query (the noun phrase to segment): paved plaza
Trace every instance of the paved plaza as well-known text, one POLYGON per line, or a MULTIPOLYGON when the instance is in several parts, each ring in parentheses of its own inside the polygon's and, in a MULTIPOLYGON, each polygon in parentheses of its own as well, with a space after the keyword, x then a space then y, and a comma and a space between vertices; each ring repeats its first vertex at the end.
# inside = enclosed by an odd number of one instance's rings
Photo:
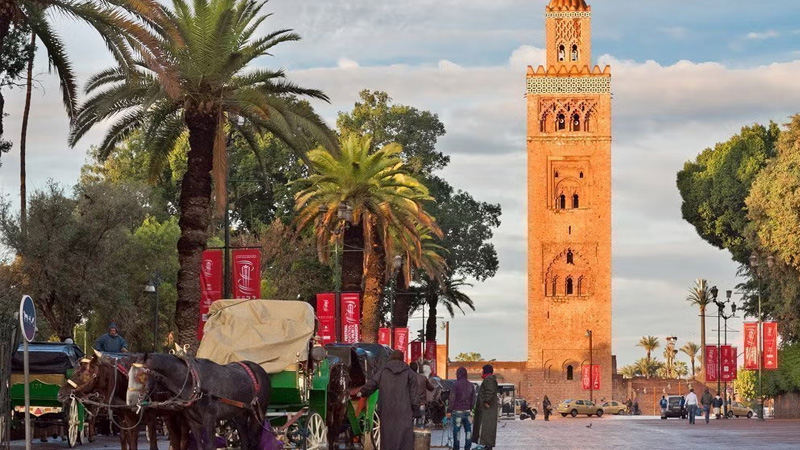
MULTIPOLYGON (((761 423, 754 419, 713 420, 707 426, 701 419, 695 426, 689 426, 686 420, 673 419, 663 420, 651 417, 559 418, 546 422, 540 419, 533 421, 501 421, 498 427, 498 450, 563 449, 651 449, 655 450, 662 449, 730 449, 767 448, 771 450, 800 448, 800 421, 769 420, 761 423)), ((119 448, 118 438, 100 437, 94 444, 77 446, 79 450, 119 448)), ((432 450, 451 445, 445 433, 437 430, 432 433, 432 450)), ((42 443, 36 442, 32 447, 39 450, 66 449, 66 444, 62 442, 42 443)), ((159 449, 168 450, 168 441, 162 436, 159 440, 159 449)), ((11 444, 14 450, 24 449, 24 442, 18 441, 11 444)), ((149 448, 142 433, 138 448, 149 448)))

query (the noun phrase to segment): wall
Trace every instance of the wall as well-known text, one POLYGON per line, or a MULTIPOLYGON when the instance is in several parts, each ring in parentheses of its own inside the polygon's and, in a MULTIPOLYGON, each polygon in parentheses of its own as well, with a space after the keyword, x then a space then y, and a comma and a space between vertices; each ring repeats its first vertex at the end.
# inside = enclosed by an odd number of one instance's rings
POLYGON ((774 398, 774 418, 779 419, 800 419, 800 393, 785 393, 774 398))

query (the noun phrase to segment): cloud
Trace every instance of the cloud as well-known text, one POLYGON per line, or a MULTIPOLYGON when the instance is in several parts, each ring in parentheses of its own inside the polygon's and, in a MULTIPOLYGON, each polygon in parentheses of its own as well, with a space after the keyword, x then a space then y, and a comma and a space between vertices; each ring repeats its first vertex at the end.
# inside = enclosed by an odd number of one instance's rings
POLYGON ((780 32, 773 30, 769 30, 762 32, 751 32, 747 33, 746 38, 752 40, 763 40, 776 38, 780 36, 780 32))

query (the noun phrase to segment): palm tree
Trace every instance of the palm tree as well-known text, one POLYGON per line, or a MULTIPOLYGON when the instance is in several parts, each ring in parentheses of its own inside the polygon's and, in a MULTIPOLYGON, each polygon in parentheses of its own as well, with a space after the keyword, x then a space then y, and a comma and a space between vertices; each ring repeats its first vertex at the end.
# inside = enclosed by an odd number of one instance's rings
POLYGON ((641 358, 634 363, 634 364, 639 373, 647 378, 655 377, 660 369, 663 368, 663 364, 659 361, 653 359, 647 358, 641 358))
POLYGON ((623 366, 619 371, 620 374, 625 378, 626 378, 630 379, 640 375, 636 365, 632 363, 632 365, 623 366))
POLYGON ((27 225, 27 201, 26 178, 26 158, 27 136, 28 124, 30 113, 33 79, 33 67, 35 54, 36 40, 36 33, 30 32, 30 49, 27 63, 26 74, 26 93, 21 126, 20 149, 20 226, 23 238, 26 237, 27 225))
POLYGON ((651 359, 651 352, 660 346, 658 338, 653 336, 645 336, 640 339, 636 346, 644 348, 646 352, 646 358, 649 362, 651 359))
POLYGON ((696 371, 695 367, 695 361, 697 357, 698 352, 700 349, 697 344, 692 342, 688 342, 679 350, 686 354, 690 358, 691 374, 692 378, 695 378, 696 371))
POLYGON ((188 140, 186 172, 182 179, 179 201, 181 235, 177 244, 180 266, 177 277, 178 298, 175 321, 181 343, 195 343, 200 290, 199 278, 202 252, 208 239, 211 214, 212 169, 216 178, 217 198, 220 203, 225 195, 227 166, 226 131, 240 135, 255 149, 257 134, 269 132, 300 153, 307 151, 314 140, 334 150, 336 143, 332 133, 308 105, 296 100, 297 96, 329 100, 321 91, 300 87, 286 80, 284 72, 247 67, 257 58, 269 55, 272 48, 281 43, 298 40, 299 36, 284 29, 261 36, 254 35, 268 15, 260 13, 265 1, 243 0, 196 0, 190 6, 182 0, 173 0, 173 9, 158 3, 148 8, 141 8, 136 12, 149 26, 148 45, 133 45, 139 58, 136 66, 127 69, 121 66, 104 70, 89 79, 86 90, 91 96, 80 108, 70 136, 73 147, 90 128, 108 119, 115 118, 98 150, 98 154, 107 157, 117 144, 136 131, 141 132, 154 170, 163 163, 180 139, 188 140))
POLYGON ((682 361, 675 361, 673 369, 675 373, 675 375, 678 379, 682 379, 688 376, 689 373, 688 368, 686 363, 682 361))
POLYGON ((314 223, 320 260, 324 262, 328 256, 327 248, 335 238, 333 231, 338 220, 337 212, 341 204, 352 208, 354 226, 360 230, 364 241, 362 286, 364 293, 362 315, 362 339, 367 342, 376 342, 380 316, 380 301, 385 280, 391 275, 391 269, 387 270, 387 260, 404 253, 409 261, 421 261, 423 253, 422 237, 426 231, 436 234, 440 233, 434 219, 422 207, 423 202, 431 200, 427 188, 408 173, 399 155, 403 148, 397 144, 390 144, 370 153, 371 138, 349 134, 340 141, 340 153, 336 155, 323 149, 316 149, 307 154, 311 167, 316 172, 300 182, 305 186, 296 195, 296 208, 299 212, 296 222, 299 230, 314 223))
POLYGON ((463 287, 471 287, 472 285, 463 279, 455 279, 449 276, 440 283, 426 277, 423 286, 422 293, 425 299, 425 305, 422 306, 428 308, 428 315, 426 321, 426 325, 425 336, 427 341, 435 341, 437 332, 437 311, 439 305, 443 305, 451 317, 454 317, 457 308, 463 315, 465 306, 474 311, 475 307, 471 298, 460 289, 463 287))
MULTIPOLYGON (((697 279, 693 288, 689 289, 689 294, 686 299, 691 305, 698 307, 700 314, 700 327, 701 341, 700 346, 701 358, 701 362, 704 366, 706 355, 706 328, 705 319, 706 307, 713 301, 706 279, 697 279)), ((704 373, 701 369, 701 378, 705 379, 704 373)))

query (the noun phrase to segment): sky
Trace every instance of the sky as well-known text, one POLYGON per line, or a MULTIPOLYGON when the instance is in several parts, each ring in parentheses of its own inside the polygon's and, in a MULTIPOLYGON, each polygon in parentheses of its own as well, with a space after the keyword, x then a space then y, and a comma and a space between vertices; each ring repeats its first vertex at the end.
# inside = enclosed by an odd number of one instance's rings
MULTIPOLYGON (((699 313, 684 300, 696 278, 706 278, 722 292, 735 289, 737 268, 728 253, 706 244, 682 217, 675 179, 684 162, 750 124, 772 121, 782 124, 800 108, 800 24, 800 3, 783 0, 676 0, 666 1, 596 0, 592 4, 593 61, 612 66, 613 118, 612 175, 613 285, 613 350, 621 367, 645 355, 635 344, 642 335, 677 336, 679 346, 688 341, 699 342, 699 313)), ((451 164, 441 173, 454 187, 467 191, 479 200, 500 204, 504 212, 494 238, 501 265, 496 276, 467 290, 478 310, 451 320, 451 358, 461 352, 479 352, 485 359, 518 360, 526 359, 526 274, 525 67, 544 62, 544 0, 271 0, 264 9, 275 14, 264 24, 264 31, 291 27, 304 39, 275 48, 274 56, 257 61, 261 66, 288 69, 288 78, 304 86, 323 89, 332 102, 313 104, 332 126, 338 112, 351 110, 361 89, 385 90, 396 102, 437 113, 447 129, 437 148, 451 157, 451 164)), ((102 128, 92 131, 73 149, 66 145, 68 127, 57 86, 44 60, 37 60, 38 88, 33 97, 28 163, 28 190, 43 188, 48 178, 67 184, 76 183, 89 146, 100 143, 102 128)), ((87 27, 56 18, 81 81, 112 63, 99 38, 87 27)), ((14 199, 19 196, 19 160, 17 147, 1 158, 0 193, 14 199)), ((6 135, 16 142, 23 102, 22 91, 6 92, 6 135)), ((709 343, 716 339, 716 319, 708 319, 709 343)), ((421 319, 412 319, 411 329, 421 328, 421 319)), ((733 319, 728 326, 740 330, 740 320, 733 319)), ((733 333, 728 340, 740 343, 741 334, 733 333)))

